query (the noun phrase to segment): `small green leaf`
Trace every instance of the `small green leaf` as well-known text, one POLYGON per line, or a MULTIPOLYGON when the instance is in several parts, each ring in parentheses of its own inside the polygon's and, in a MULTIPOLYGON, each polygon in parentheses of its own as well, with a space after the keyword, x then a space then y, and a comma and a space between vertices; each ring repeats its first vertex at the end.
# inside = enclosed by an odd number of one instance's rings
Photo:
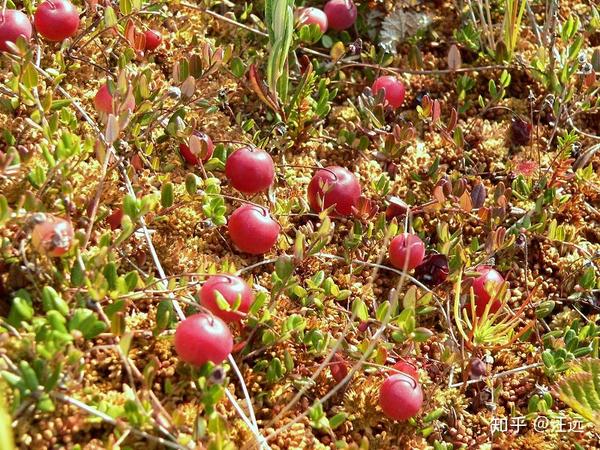
POLYGON ((110 28, 115 26, 116 24, 117 26, 118 20, 116 14, 114 10, 111 6, 107 6, 109 7, 105 8, 104 15, 104 23, 106 28, 110 28))
POLYGON ((332 429, 336 429, 337 428, 345 422, 347 418, 347 414, 345 413, 339 413, 329 419, 329 424, 332 429))
POLYGON ((174 200, 173 183, 169 182, 168 182, 163 185, 161 192, 161 205, 163 208, 167 208, 173 205, 174 200))
POLYGON ((366 321, 369 317, 368 309, 365 303, 362 299, 355 299, 352 305, 352 313, 361 321, 366 321))

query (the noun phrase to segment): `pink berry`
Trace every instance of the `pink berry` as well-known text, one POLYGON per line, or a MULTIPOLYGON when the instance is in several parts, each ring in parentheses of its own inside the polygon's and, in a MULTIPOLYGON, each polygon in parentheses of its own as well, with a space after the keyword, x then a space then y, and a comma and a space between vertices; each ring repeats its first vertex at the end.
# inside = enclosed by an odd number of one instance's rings
POLYGON ((232 240, 239 249, 243 252, 258 255, 266 253, 274 246, 277 241, 280 230, 280 226, 270 215, 266 209, 254 205, 246 204, 235 210, 229 218, 228 229, 232 240))
POLYGON ((402 82, 397 78, 393 76, 382 76, 376 79, 372 87, 372 91, 374 95, 383 89, 385 101, 392 107, 395 109, 401 106, 404 100, 405 94, 405 88, 402 82))
POLYGON ((200 157, 200 155, 195 154, 186 143, 181 143, 179 146, 180 153, 186 162, 191 165, 198 165, 202 162, 206 162, 212 157, 214 150, 214 145, 211 139, 207 134, 195 130, 191 133, 198 138, 206 144, 206 152, 204 156, 200 157))
POLYGON ((201 305, 208 309, 216 316, 227 322, 239 322, 249 310, 254 300, 254 295, 252 291, 245 281, 239 277, 231 275, 213 275, 203 285, 200 291, 200 301, 201 305), (220 293, 227 303, 232 307, 231 311, 222 310, 217 301, 217 292, 220 293), (233 306, 239 302, 239 306, 233 311, 233 306))
POLYGON ((477 317, 482 316, 488 303, 494 298, 489 311, 491 313, 497 312, 501 307, 501 303, 497 296, 497 292, 505 281, 501 274, 490 266, 486 265, 481 265, 476 268, 476 271, 481 274, 473 280, 472 286, 475 298, 477 317))
POLYGON ((357 9, 352 0, 330 0, 325 4, 324 11, 327 17, 329 27, 337 31, 341 31, 350 28, 355 23, 357 16, 357 9))
POLYGON ((245 147, 236 151, 228 157, 225 167, 225 173, 232 186, 239 191, 246 194, 253 194, 267 190, 273 182, 274 178, 274 164, 270 155, 262 149, 250 147, 245 147))
POLYGON ((27 41, 31 40, 32 30, 32 26, 27 16, 21 11, 11 9, 7 9, 3 14, 0 10, 0 52, 2 51, 6 52, 10 51, 7 42, 15 43, 20 35, 27 41))
MULTIPOLYGON (((113 108, 113 97, 110 92, 108 84, 104 83, 97 92, 94 99, 94 104, 97 110, 106 114, 114 113, 113 108)), ((135 109, 135 99, 130 97, 126 101, 124 106, 131 111, 135 109)))
POLYGON ((317 171, 311 180, 308 187, 308 200, 313 211, 318 212, 335 205, 334 209, 337 214, 347 216, 352 214, 352 207, 356 206, 361 194, 361 187, 355 175, 343 167, 335 166, 330 166, 325 169, 321 169, 317 171))
POLYGON ((419 383, 409 375, 402 373, 398 373, 387 378, 380 387, 379 403, 385 415, 391 419, 401 421, 406 420, 416 415, 421 408, 423 401, 423 393, 419 383))
POLYGON ((161 34, 157 31, 153 30, 147 30, 145 33, 145 51, 152 51, 159 47, 162 42, 162 38, 161 34))
POLYGON ((217 317, 211 316, 207 314, 200 313, 191 316, 180 322, 176 330, 174 342, 176 352, 181 359, 187 363, 199 367, 210 361, 215 364, 219 364, 223 362, 231 352, 233 347, 233 338, 229 329, 225 323, 217 317))
POLYGON ((418 382, 418 378, 419 380, 417 369, 415 365, 409 362, 402 360, 400 360, 391 367, 396 370, 390 372, 392 375, 397 373, 396 371, 402 372, 408 375, 418 382))
POLYGON ((297 13, 298 19, 298 23, 301 25, 309 25, 314 24, 319 26, 321 33, 325 33, 328 28, 328 20, 327 16, 324 11, 314 7, 309 7, 305 8, 300 8, 297 13))
POLYGON ((40 253, 53 257, 63 256, 71 247, 73 240, 74 232, 71 223, 64 219, 55 217, 50 215, 46 215, 45 220, 36 224, 33 228, 31 236, 32 242, 32 246, 40 253))
POLYGON ((61 41, 72 36, 77 32, 80 21, 78 11, 71 2, 67 0, 46 0, 38 6, 34 16, 34 25, 38 34, 50 41, 61 41))
POLYGON ((425 246, 422 240, 417 235, 409 233, 402 233, 394 238, 391 242, 389 248, 389 254, 390 260, 393 266, 399 269, 411 270, 420 265, 422 262, 425 255, 425 246))

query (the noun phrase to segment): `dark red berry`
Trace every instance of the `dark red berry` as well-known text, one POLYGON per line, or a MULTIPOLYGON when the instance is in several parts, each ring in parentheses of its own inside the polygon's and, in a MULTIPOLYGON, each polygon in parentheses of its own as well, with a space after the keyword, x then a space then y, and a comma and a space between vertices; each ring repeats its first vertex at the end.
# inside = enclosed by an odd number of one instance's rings
POLYGON ((338 214, 347 216, 352 214, 352 208, 356 206, 361 195, 361 187, 356 177, 353 173, 342 167, 336 166, 330 166, 326 168, 318 170, 310 181, 308 188, 308 200, 313 211, 320 212, 334 205, 335 205, 334 211, 338 214))
POLYGON ((429 287, 437 286, 445 281, 449 273, 448 259, 445 255, 439 254, 431 254, 426 257, 420 265, 416 267, 414 275, 419 281, 429 287))
POLYGON ((518 146, 527 146, 531 142, 532 124, 518 117, 512 119, 510 135, 511 135, 511 141, 513 145, 518 146))

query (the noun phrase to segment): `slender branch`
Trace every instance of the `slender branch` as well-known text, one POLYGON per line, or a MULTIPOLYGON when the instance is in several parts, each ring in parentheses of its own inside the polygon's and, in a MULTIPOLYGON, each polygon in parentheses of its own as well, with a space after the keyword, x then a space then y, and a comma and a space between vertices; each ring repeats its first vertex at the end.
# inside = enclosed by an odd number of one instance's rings
POLYGON ((146 432, 139 430, 128 425, 124 425, 124 422, 116 420, 108 415, 92 407, 81 401, 69 396, 57 392, 53 392, 49 394, 54 398, 76 407, 86 412, 91 415, 98 417, 107 423, 119 428, 141 437, 153 442, 163 445, 170 448, 181 450, 188 450, 188 448, 174 442, 169 441, 163 438, 154 436, 146 432))
MULTIPOLYGON (((528 370, 537 368, 542 366, 542 363, 535 363, 502 372, 487 378, 490 380, 492 380, 528 370)), ((469 381, 451 384, 450 383, 449 388, 455 388, 469 385, 478 383, 484 380, 469 380, 469 381)))

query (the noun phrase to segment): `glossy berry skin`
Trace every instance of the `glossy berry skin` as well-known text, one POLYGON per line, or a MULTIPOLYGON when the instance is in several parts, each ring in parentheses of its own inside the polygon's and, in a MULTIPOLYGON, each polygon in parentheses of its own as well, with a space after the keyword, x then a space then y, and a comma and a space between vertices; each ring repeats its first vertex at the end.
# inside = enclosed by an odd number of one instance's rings
MULTIPOLYGON (((478 317, 482 316, 488 303, 492 300, 492 296, 495 296, 496 292, 501 286, 504 281, 502 275, 490 266, 486 265, 481 265, 476 268, 476 270, 480 275, 472 281, 472 286, 475 298, 476 309, 476 313, 478 317)), ((494 313, 500 309, 501 303, 499 299, 494 298, 492 305, 490 307, 489 314, 494 313)))
POLYGON ((449 273, 449 269, 448 260, 446 256, 442 254, 432 254, 427 256, 419 266, 415 269, 414 276, 421 282, 431 288, 436 286, 442 283, 446 280, 449 273))
POLYGON ((390 260, 393 266, 402 270, 411 270, 420 265, 424 259, 425 253, 425 246, 422 240, 417 235, 409 233, 403 233, 393 238, 389 247, 389 254, 390 260))
POLYGON ((58 257, 64 255, 71 247, 73 240, 74 232, 71 223, 64 219, 48 215, 45 219, 34 226, 31 235, 32 245, 36 251, 51 257, 58 257))
POLYGON ((227 322, 239 322, 249 310, 254 300, 254 295, 252 291, 245 281, 239 277, 231 275, 213 275, 203 285, 200 291, 200 301, 201 305, 209 310, 216 316, 227 322), (217 290, 232 308, 231 312, 221 309, 216 299, 216 294, 217 290), (240 303, 238 307, 234 312, 233 308, 239 297, 240 303))
POLYGON ((357 16, 357 9, 352 0, 329 0, 323 8, 328 20, 328 27, 336 31, 340 31, 348 29, 355 23, 357 16))
POLYGON ((250 147, 243 147, 229 156, 226 162, 225 169, 225 173, 232 186, 237 190, 246 194, 253 194, 268 190, 273 183, 275 172, 274 164, 270 155, 262 149, 250 147))
POLYGON ((179 357, 185 362, 197 367, 201 366, 210 361, 215 364, 220 364, 226 359, 231 352, 233 347, 233 338, 229 329, 225 322, 218 318, 207 314, 200 313, 191 316, 180 322, 176 329, 174 341, 175 349, 179 357))
MULTIPOLYGON (((104 83, 97 92, 94 98, 94 104, 96 109, 100 112, 107 114, 113 113, 113 97, 110 92, 108 84, 104 83)), ((127 100, 124 106, 127 109, 131 111, 135 109, 135 100, 131 98, 127 100)))
POLYGON ((328 26, 328 20, 327 16, 323 10, 313 7, 308 7, 306 8, 302 8, 298 10, 298 22, 301 26, 314 24, 320 27, 321 33, 326 33, 328 26))
POLYGON ((375 80, 372 86, 373 95, 376 95, 380 90, 384 90, 384 96, 386 103, 395 109, 399 108, 403 103, 405 95, 405 88, 402 82, 394 76, 381 76, 375 80))
POLYGON ((253 205, 247 204, 240 207, 233 212, 229 219, 228 228, 229 233, 233 242, 242 252, 256 255, 260 255, 268 252, 276 244, 280 230, 280 226, 270 215, 266 209, 253 205))
POLYGON ((153 30, 147 30, 145 33, 145 51, 152 51, 159 47, 162 42, 162 38, 161 34, 157 31, 153 30))
POLYGON ((411 377, 417 381, 419 380, 418 373, 416 367, 412 364, 406 361, 400 360, 391 367, 396 370, 390 372, 391 375, 398 373, 397 371, 403 372, 411 377))
POLYGON ((6 43, 8 42, 15 43, 20 35, 27 41, 31 40, 32 30, 32 26, 27 16, 21 11, 10 9, 6 9, 3 15, 0 9, 0 51, 5 52, 10 52, 9 48, 6 43))
POLYGON ((336 166, 330 166, 325 169, 321 169, 317 171, 311 180, 308 187, 308 200, 312 210, 316 213, 335 205, 334 210, 337 214, 347 216, 352 214, 352 207, 356 206, 361 194, 361 187, 356 177, 353 173, 342 167, 336 166))
POLYGON ((183 158, 188 164, 193 165, 198 165, 202 162, 206 162, 212 157, 214 150, 214 145, 211 139, 207 134, 195 130, 191 133, 206 143, 207 150, 205 155, 201 158, 197 155, 193 153, 189 146, 185 143, 181 143, 179 146, 180 153, 183 158))
POLYGON ((68 0, 47 0, 40 4, 37 9, 34 16, 34 25, 37 32, 46 39, 50 41, 60 42, 76 34, 80 21, 78 12, 74 5, 68 0))
POLYGON ((423 393, 419 383, 409 375, 402 373, 398 373, 387 378, 380 387, 379 403, 384 413, 388 418, 399 421, 404 421, 416 415, 421 408, 423 401, 423 393))

